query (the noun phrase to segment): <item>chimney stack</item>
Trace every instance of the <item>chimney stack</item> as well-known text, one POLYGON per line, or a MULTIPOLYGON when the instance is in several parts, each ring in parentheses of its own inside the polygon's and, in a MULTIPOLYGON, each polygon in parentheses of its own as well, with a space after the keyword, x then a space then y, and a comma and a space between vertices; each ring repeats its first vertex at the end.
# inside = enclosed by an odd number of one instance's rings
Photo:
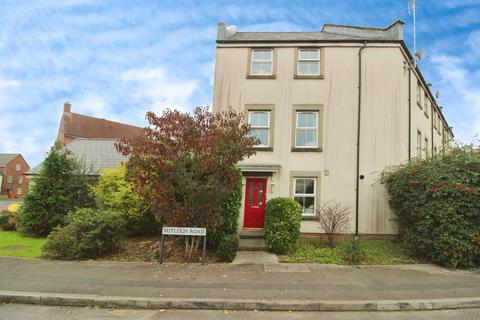
POLYGON ((69 113, 71 112, 71 103, 67 101, 67 102, 64 103, 64 112, 69 113))

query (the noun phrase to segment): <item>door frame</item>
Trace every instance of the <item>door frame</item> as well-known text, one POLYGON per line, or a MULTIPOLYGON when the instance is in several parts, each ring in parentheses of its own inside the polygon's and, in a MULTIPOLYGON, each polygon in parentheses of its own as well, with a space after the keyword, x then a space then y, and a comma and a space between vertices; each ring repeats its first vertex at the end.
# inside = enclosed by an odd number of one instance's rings
POLYGON ((263 230, 264 228, 265 227, 255 228, 249 227, 245 227, 245 223, 246 211, 247 207, 246 204, 248 195, 247 194, 247 180, 250 179, 264 179, 265 181, 265 207, 264 218, 266 214, 266 203, 268 200, 267 194, 268 192, 268 180, 269 176, 268 176, 247 175, 249 176, 244 176, 245 178, 245 185, 243 188, 244 193, 243 206, 243 214, 242 229, 247 230, 263 230))

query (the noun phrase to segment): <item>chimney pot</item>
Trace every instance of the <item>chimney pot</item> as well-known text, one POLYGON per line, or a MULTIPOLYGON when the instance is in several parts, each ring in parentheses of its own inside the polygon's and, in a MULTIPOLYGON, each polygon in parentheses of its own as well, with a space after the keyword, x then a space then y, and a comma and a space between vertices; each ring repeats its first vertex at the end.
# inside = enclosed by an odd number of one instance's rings
POLYGON ((71 103, 67 101, 67 102, 64 103, 64 112, 70 113, 71 111, 71 103))

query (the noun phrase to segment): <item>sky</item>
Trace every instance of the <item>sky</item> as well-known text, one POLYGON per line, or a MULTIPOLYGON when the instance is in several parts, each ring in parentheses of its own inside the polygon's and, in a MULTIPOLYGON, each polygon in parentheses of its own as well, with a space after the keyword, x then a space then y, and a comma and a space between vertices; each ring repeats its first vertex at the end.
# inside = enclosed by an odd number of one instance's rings
MULTIPOLYGON (((371 0, 259 1, 241 0, 237 1, 91 0, 0 0, 0 152, 22 153, 31 166, 38 165, 55 140, 65 100, 71 102, 73 112, 144 126, 146 110, 160 112, 167 108, 177 108, 188 112, 196 106, 212 105, 216 28, 218 21, 236 25, 238 31, 319 31, 324 23, 344 24, 377 27, 386 27, 398 19, 405 20, 404 33, 406 44, 412 49, 413 30, 412 19, 407 10, 408 0, 377 1, 371 0)), ((441 95, 438 101, 457 139, 468 144, 480 130, 480 0, 445 0, 437 1, 417 0, 417 47, 423 49, 424 55, 419 67, 434 91, 439 90, 441 95)))

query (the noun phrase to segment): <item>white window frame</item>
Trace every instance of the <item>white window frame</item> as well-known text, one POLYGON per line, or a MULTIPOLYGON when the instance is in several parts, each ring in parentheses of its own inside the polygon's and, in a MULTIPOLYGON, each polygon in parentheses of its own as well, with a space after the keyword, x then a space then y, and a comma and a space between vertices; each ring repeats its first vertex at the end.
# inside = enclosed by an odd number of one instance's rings
POLYGON ((417 84, 417 103, 421 110, 422 108, 423 110, 423 95, 424 97, 423 89, 420 83, 420 81, 418 81, 417 84))
POLYGON ((16 170, 16 171, 20 171, 21 169, 21 165, 20 164, 16 164, 16 168, 15 166, 16 170))
POLYGON ((7 182, 8 184, 12 184, 13 182, 13 176, 12 175, 8 175, 7 178, 7 182))
POLYGON ((19 176, 17 182, 19 183, 17 184, 22 184, 23 182, 23 176, 19 176))
POLYGON ((297 58, 297 75, 300 76, 319 76, 321 73, 321 69, 320 71, 321 65, 320 61, 321 55, 320 57, 321 53, 320 49, 306 48, 302 48, 304 49, 298 49, 297 58), (318 64, 318 73, 313 74, 307 73, 305 74, 300 72, 300 62, 317 62, 318 64), (317 51, 318 55, 318 59, 302 59, 301 60, 300 55, 302 51, 317 51))
POLYGON ((417 157, 421 157, 423 152, 422 145, 422 134, 420 130, 417 130, 417 157))
POLYGON ((257 49, 251 49, 250 75, 253 76, 271 76, 273 75, 274 63, 274 54, 273 49, 264 48, 261 48, 257 49), (269 73, 255 73, 253 72, 253 68, 254 62, 258 62, 263 63, 269 62, 271 65, 271 72, 269 73), (254 60, 254 52, 257 51, 270 51, 271 57, 270 55, 270 60, 254 60))
POLYGON ((16 193, 17 195, 21 195, 23 190, 22 187, 17 187, 17 192, 16 193))
POLYGON ((293 198, 298 197, 313 197, 314 201, 314 204, 313 213, 304 213, 303 210, 303 206, 302 209, 302 216, 315 216, 316 214, 317 198, 316 200, 317 190, 317 178, 313 177, 295 177, 293 180, 293 190, 292 195, 293 193, 293 198), (296 186, 297 180, 313 180, 314 184, 313 187, 313 194, 297 194, 296 191, 296 186))
POLYGON ((271 127, 270 129, 271 123, 271 111, 269 110, 249 110, 248 113, 249 113, 248 118, 248 123, 252 129, 268 129, 267 140, 267 145, 258 144, 254 146, 256 147, 269 147, 270 145, 270 133, 271 127), (254 113, 267 113, 268 117, 268 121, 267 126, 252 126, 251 123, 251 115, 254 113))
POLYGON ((295 116, 295 148, 299 148, 312 149, 318 148, 319 141, 318 136, 319 125, 318 120, 319 111, 296 111, 295 116), (315 146, 298 146, 297 143, 297 136, 298 130, 313 130, 311 129, 315 129, 316 133, 315 136, 316 142, 315 146), (302 113, 307 114, 315 113, 316 119, 316 127, 303 127, 299 128, 298 123, 298 115, 302 113))

